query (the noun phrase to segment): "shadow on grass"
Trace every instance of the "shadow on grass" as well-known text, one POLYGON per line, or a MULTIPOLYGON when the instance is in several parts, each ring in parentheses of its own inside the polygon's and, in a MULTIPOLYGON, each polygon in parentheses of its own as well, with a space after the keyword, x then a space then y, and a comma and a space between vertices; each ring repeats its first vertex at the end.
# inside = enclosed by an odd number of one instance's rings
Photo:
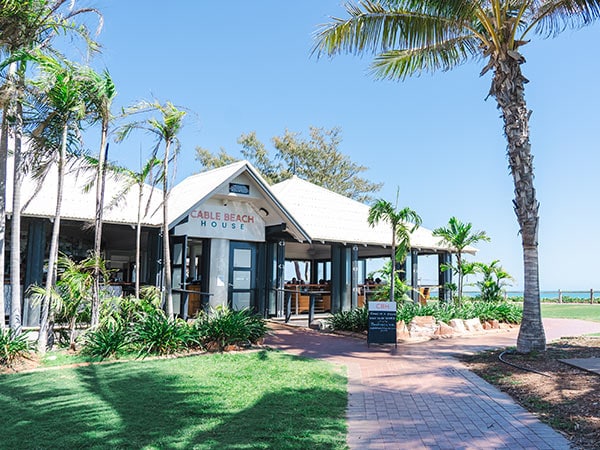
MULTIPOLYGON (((291 388, 266 390, 253 401, 238 398, 238 392, 215 393, 210 391, 219 383, 219 378, 202 372, 202 364, 198 364, 191 358, 149 364, 145 362, 89 366, 66 370, 0 377, 0 417, 3 433, 0 448, 203 448, 209 449, 248 448, 344 448, 346 393, 340 390, 291 388), (200 382, 210 375, 209 383, 200 382)), ((277 360, 267 355, 257 355, 258 364, 276 364, 277 360)), ((241 386, 239 396, 249 396, 241 386)))

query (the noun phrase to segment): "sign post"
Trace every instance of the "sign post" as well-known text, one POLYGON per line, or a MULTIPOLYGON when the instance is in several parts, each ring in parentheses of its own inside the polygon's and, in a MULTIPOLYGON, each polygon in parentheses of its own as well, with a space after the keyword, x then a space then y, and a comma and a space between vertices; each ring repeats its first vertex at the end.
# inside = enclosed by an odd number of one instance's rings
POLYGON ((397 349, 396 311, 397 307, 396 302, 384 302, 368 301, 368 331, 367 342, 369 347, 371 343, 394 343, 397 349))

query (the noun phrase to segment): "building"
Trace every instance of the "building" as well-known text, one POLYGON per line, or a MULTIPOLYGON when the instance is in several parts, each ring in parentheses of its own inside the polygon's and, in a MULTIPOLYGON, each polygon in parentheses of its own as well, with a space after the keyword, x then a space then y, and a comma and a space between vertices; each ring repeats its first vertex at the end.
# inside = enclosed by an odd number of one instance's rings
MULTIPOLYGON (((390 257, 391 229, 385 222, 371 228, 366 221, 370 207, 295 177, 270 187, 253 166, 245 160, 230 165, 188 177, 170 190, 169 213, 174 311, 183 318, 194 315, 198 310, 225 305, 235 308, 249 307, 266 316, 282 315, 287 288, 284 269, 287 261, 303 261, 308 269, 306 284, 311 286, 327 279, 327 310, 335 312, 360 305, 360 287, 366 278, 365 261, 370 258, 390 257)), ((107 181, 102 248, 113 272, 112 288, 118 293, 131 291, 134 280, 135 238, 138 210, 142 211, 142 234, 140 280, 143 284, 162 285, 161 204, 163 192, 148 185, 126 189, 127 181, 111 178, 107 181)), ((23 203, 21 243, 22 253, 22 282, 25 287, 35 283, 42 285, 56 203, 57 171, 50 171, 42 183, 26 178, 22 190, 23 203)), ((93 247, 95 204, 95 191, 83 189, 93 178, 93 172, 76 165, 70 168, 64 180, 65 188, 62 209, 60 251, 75 258, 84 258, 93 247)), ((450 262, 450 250, 422 226, 411 236, 411 256, 407 259, 406 278, 418 294, 418 255, 437 254, 440 264, 450 262)), ((38 323, 39 311, 24 295, 23 324, 34 325, 38 323)), ((439 271, 439 286, 448 282, 450 273, 439 271)), ((12 177, 7 178, 7 200, 12 196, 12 177)), ((5 299, 9 299, 10 286, 5 275, 5 299)))

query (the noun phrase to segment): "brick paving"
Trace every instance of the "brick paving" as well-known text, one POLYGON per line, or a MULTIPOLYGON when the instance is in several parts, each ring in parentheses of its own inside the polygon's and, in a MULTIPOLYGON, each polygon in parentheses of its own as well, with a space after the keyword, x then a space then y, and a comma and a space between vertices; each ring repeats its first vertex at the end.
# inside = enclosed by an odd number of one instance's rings
MULTIPOLYGON (((469 371, 455 356, 459 354, 516 345, 517 330, 482 335, 408 344, 367 346, 366 340, 320 333, 304 328, 272 324, 273 333, 265 342, 272 347, 301 356, 323 359, 346 366, 348 373, 348 446, 352 449, 544 449, 558 450, 571 448, 567 440, 514 402, 511 398, 469 371)), ((600 331, 600 323, 559 319, 544 320, 548 340, 600 331)))

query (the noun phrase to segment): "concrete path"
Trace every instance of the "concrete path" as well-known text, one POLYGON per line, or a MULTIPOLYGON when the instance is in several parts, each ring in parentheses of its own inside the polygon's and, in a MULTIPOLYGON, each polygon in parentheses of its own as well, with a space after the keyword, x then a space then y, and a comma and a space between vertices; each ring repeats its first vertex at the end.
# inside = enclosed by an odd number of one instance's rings
MULTIPOLYGON (((486 349, 516 346, 517 329, 505 332, 411 344, 399 344, 397 350, 391 345, 372 345, 368 348, 365 340, 318 333, 309 329, 273 324, 273 333, 265 343, 275 348, 301 356, 323 359, 347 366, 349 382, 348 429, 348 444, 351 449, 547 449, 555 450, 571 448, 568 441, 518 405, 509 397, 466 369, 454 356, 460 354, 477 352, 486 349)), ((548 341, 561 337, 600 332, 600 324, 577 320, 549 319, 544 321, 548 341)))

